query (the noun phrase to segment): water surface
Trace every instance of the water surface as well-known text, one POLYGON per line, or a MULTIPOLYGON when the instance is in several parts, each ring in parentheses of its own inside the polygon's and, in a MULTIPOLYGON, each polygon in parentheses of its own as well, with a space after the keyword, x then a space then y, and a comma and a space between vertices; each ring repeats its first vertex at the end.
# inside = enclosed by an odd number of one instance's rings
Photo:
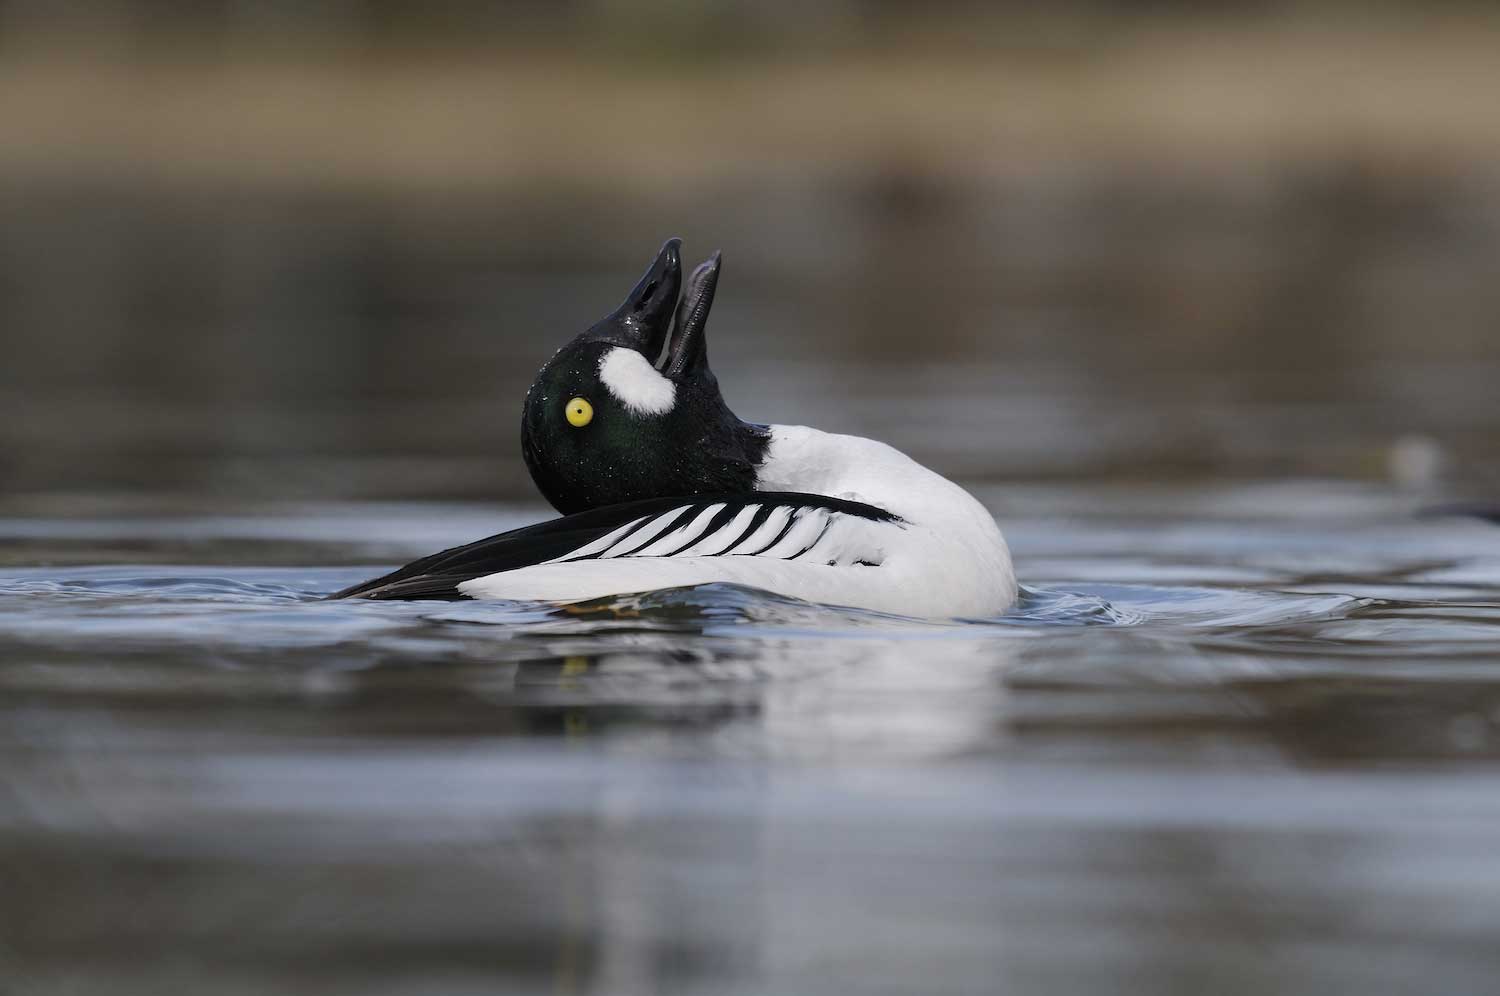
POLYGON ((0 522, 0 748, 6 975, 25 992, 421 992, 776 993, 1045 991, 1182 992, 1480 992, 1492 987, 1500 954, 1500 530, 1474 521, 1413 516, 1418 503, 1375 487, 1307 482, 1213 487, 1017 486, 983 491, 1013 542, 1026 592, 1014 614, 989 620, 909 620, 713 586, 559 607, 509 603, 358 603, 318 598, 395 562, 532 519, 536 507, 317 504, 117 517, 13 518, 0 522))

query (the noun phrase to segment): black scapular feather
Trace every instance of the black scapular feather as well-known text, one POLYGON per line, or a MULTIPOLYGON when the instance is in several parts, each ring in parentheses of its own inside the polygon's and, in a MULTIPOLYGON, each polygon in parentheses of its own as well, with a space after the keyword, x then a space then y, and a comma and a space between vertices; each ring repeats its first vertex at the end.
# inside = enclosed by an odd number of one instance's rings
POLYGON ((712 504, 726 505, 713 522, 726 524, 733 515, 749 505, 764 505, 751 524, 753 530, 774 508, 823 509, 876 521, 898 521, 898 517, 878 507, 838 498, 791 492, 745 492, 675 498, 655 498, 622 503, 584 511, 523 527, 424 557, 388 574, 352 586, 327 597, 332 599, 351 598, 415 600, 419 599, 452 600, 465 597, 456 586, 468 580, 535 565, 564 556, 637 519, 658 515, 679 508, 687 510, 678 519, 684 523, 712 504))

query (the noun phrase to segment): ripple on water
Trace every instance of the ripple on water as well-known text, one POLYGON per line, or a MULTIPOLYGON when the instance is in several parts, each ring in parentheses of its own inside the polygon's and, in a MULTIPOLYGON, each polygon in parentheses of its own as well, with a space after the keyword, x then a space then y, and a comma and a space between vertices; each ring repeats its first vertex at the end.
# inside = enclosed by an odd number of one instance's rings
POLYGON ((996 619, 926 620, 808 602, 730 584, 715 584, 598 599, 567 606, 509 602, 411 602, 325 601, 322 596, 367 573, 361 569, 240 568, 177 567, 155 568, 108 567, 17 571, 0 582, 5 612, 0 621, 0 638, 57 648, 110 644, 126 650, 178 644, 266 651, 355 645, 400 635, 428 654, 447 645, 430 642, 440 636, 465 642, 528 637, 551 639, 588 637, 597 650, 647 635, 692 635, 768 641, 860 639, 964 641, 1044 635, 1048 631, 1134 629, 1165 634, 1175 630, 1217 630, 1246 636, 1258 631, 1310 625, 1329 628, 1329 639, 1379 638, 1381 627, 1398 627, 1403 621, 1360 612, 1372 601, 1348 595, 1177 585, 1081 583, 1026 586, 1014 611, 996 619))
MULTIPOLYGON (((201 566, 129 566, 11 569, 0 581, 0 644, 24 647, 39 658, 93 656, 106 649, 139 661, 166 655, 184 665, 335 670, 417 666, 527 666, 535 660, 607 662, 577 687, 626 704, 654 683, 663 701, 705 681, 800 682, 844 668, 878 682, 891 694, 915 694, 937 674, 972 672, 975 687, 1012 675, 1091 686, 1140 680, 1192 688, 1219 682, 1379 670, 1422 658, 1426 678, 1475 674, 1473 657, 1500 647, 1500 608, 1478 599, 1450 602, 1412 597, 1430 562, 1413 558, 1423 545, 1409 537, 1391 546, 1399 556, 1379 575, 1341 574, 1348 586, 1319 589, 1304 576, 1262 577, 1257 582, 1163 583, 1161 565, 1145 557, 1137 564, 1115 555, 1095 561, 1071 559, 1083 580, 1030 583, 1013 611, 993 620, 924 620, 811 603, 728 584, 634 594, 565 606, 507 602, 379 602, 323 600, 323 596, 378 571, 373 567, 313 568, 201 566), (1402 579, 1404 599, 1368 595, 1394 578, 1402 579), (1128 581, 1100 577, 1140 574, 1128 581)), ((1434 585, 1483 578, 1494 572, 1484 557, 1460 560, 1454 538, 1434 585)), ((534 688, 552 683, 547 671, 531 671, 534 688)), ((1224 571, 1212 564, 1198 572, 1215 578, 1224 571)), ((1250 548, 1238 532, 1231 552, 1250 548)), ((1176 572, 1192 577, 1184 559, 1176 572)), ((1323 558, 1330 572, 1341 563, 1323 558)))
MULTIPOLYGON (((1500 763, 1500 533, 1436 525, 1344 531, 1198 521, 1192 528, 1055 526, 1015 530, 1026 587, 1014 612, 993 620, 918 620, 814 604, 721 584, 558 606, 499 602, 385 603, 320 598, 379 570, 212 567, 13 568, 0 575, 0 830, 18 855, 17 900, 45 914, 29 929, 64 972, 74 972, 90 937, 120 952, 139 948, 142 907, 204 959, 250 947, 326 973, 331 955, 364 966, 371 947, 430 956, 441 973, 483 932, 601 940, 598 950, 628 967, 662 960, 728 965, 744 951, 812 966, 834 949, 863 964, 894 948, 878 979, 911 962, 910 937, 966 938, 971 965, 989 968, 997 936, 1071 966, 1086 952, 1107 984, 1208 950, 1240 972, 1185 971, 1191 984, 1333 952, 1319 964, 1373 965, 1332 988, 1369 993, 1391 950, 1431 952, 1402 991, 1431 989, 1432 965, 1466 958, 1446 990, 1479 992, 1493 975, 1495 763, 1500 763), (592 933, 580 916, 613 919, 592 933)), ((938 976, 923 963, 892 986, 914 992, 938 976)), ((961 988, 979 992, 1004 973, 982 972, 961 988)), ((763 963, 750 961, 742 978, 764 983, 763 963)))

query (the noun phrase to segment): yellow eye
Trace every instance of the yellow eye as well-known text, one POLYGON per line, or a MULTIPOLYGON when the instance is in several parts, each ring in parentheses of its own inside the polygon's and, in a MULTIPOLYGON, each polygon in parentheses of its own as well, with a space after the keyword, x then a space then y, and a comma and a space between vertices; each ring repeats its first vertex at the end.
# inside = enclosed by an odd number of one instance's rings
POLYGON ((580 397, 575 397, 566 404, 566 416, 569 423, 575 427, 583 427, 589 424, 593 416, 593 408, 589 401, 580 397))

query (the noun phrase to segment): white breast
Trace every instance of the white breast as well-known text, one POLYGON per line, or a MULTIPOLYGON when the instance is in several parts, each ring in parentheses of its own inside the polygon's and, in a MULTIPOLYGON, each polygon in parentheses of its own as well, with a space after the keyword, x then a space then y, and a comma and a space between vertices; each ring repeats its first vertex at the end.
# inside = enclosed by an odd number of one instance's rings
POLYGON ((870 572, 897 592, 906 614, 934 616, 984 616, 1002 613, 1016 601, 1017 585, 1009 552, 1001 532, 988 511, 966 491, 884 443, 859 437, 827 433, 803 426, 771 426, 771 444, 757 480, 757 490, 808 492, 864 502, 900 515, 907 525, 890 537, 880 569, 870 572))

